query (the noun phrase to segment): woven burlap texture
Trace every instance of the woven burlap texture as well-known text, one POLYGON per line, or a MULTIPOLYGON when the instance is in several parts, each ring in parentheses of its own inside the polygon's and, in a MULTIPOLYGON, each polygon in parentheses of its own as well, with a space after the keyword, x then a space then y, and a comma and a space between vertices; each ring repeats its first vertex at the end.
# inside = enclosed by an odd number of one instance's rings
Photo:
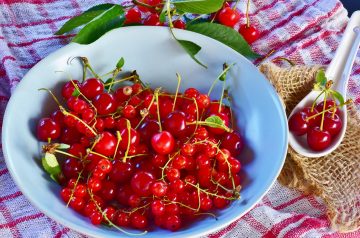
MULTIPOLYGON (((318 158, 309 158, 299 155, 289 146, 286 161, 278 180, 284 185, 301 191, 308 194, 314 194, 321 197, 325 202, 327 206, 327 214, 333 229, 342 232, 348 232, 356 230, 360 228, 360 120, 355 109, 349 109, 348 125, 345 137, 340 146, 332 153, 326 156, 318 158)), ((313 87, 315 75, 319 67, 296 66, 287 68, 280 68, 272 64, 264 64, 259 66, 260 71, 264 73, 277 90, 285 105, 287 114, 289 114, 293 108, 313 87)))

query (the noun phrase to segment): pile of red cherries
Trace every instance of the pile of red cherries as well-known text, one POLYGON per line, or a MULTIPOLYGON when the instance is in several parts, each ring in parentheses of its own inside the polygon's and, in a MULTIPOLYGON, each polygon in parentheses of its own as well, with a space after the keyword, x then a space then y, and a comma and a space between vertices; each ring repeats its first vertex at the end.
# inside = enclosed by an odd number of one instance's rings
POLYGON ((105 224, 121 228, 128 227, 144 230, 156 226, 173 231, 178 230, 201 215, 211 215, 217 209, 223 209, 239 197, 241 179, 239 175, 241 164, 237 158, 243 147, 243 141, 240 135, 231 129, 231 109, 217 100, 211 101, 207 94, 203 94, 194 88, 187 88, 183 93, 171 94, 158 89, 147 88, 135 77, 124 85, 118 85, 112 89, 105 89, 107 85, 97 78, 89 78, 81 82, 74 80, 66 82, 62 87, 62 98, 66 101, 48 117, 40 119, 37 126, 37 138, 47 143, 43 148, 50 148, 56 143, 63 143, 71 146, 57 156, 61 169, 58 180, 62 187, 60 195, 64 202, 75 211, 89 218, 93 225, 105 224), (214 127, 205 120, 210 117, 222 120, 222 127, 214 127))

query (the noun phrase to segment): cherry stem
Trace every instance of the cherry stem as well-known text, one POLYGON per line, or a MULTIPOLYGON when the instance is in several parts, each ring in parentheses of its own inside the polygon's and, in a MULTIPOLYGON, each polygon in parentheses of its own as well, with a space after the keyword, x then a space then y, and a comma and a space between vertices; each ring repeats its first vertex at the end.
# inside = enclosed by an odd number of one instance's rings
POLYGON ((125 163, 127 158, 130 147, 131 137, 131 126, 130 121, 126 119, 127 128, 128 134, 128 141, 127 148, 124 155, 123 159, 123 163, 125 163))
POLYGON ((171 33, 175 39, 176 39, 176 38, 173 32, 172 33, 172 28, 174 28, 174 26, 172 22, 171 11, 170 4, 170 0, 167 0, 166 3, 166 10, 167 8, 166 12, 168 17, 168 21, 171 33))
POLYGON ((324 113, 334 110, 339 107, 343 107, 342 106, 350 104, 353 101, 349 99, 349 101, 348 99, 345 103, 338 105, 336 105, 327 109, 323 111, 318 113, 306 118, 306 120, 309 120, 323 114, 324 113))
POLYGON ((89 149, 87 150, 88 154, 93 154, 101 157, 108 160, 110 159, 106 156, 102 154, 96 152, 91 149, 89 149))
POLYGON ((249 11, 250 4, 250 0, 247 1, 246 14, 246 24, 249 29, 250 26, 249 11))
POLYGON ((236 10, 236 8, 238 4, 240 1, 241 0, 237 0, 232 9, 235 10, 236 10))
POLYGON ((157 114, 159 126, 160 132, 162 132, 162 128, 160 114, 160 108, 158 95, 160 90, 160 88, 156 90, 155 90, 154 94, 157 105, 157 114))
POLYGON ((315 99, 313 103, 312 102, 311 113, 314 109, 317 101, 319 99, 321 95, 325 93, 325 90, 323 90, 315 99))
POLYGON ((116 131, 117 141, 117 142, 114 154, 113 159, 115 159, 118 149, 120 142, 122 139, 121 135, 119 131, 116 131))
POLYGON ((325 112, 324 112, 326 108, 326 102, 328 101, 326 101, 328 94, 326 90, 325 92, 323 104, 323 109, 321 121, 320 127, 320 131, 323 131, 323 127, 325 115, 325 112))
POLYGON ((227 65, 225 62, 223 65, 223 70, 213 82, 208 92, 208 96, 210 96, 211 93, 218 80, 219 79, 223 77, 226 78, 227 73, 230 69, 235 63, 230 64, 232 65, 227 65))
POLYGON ((95 72, 90 64, 88 59, 85 57, 80 57, 80 59, 81 59, 83 63, 85 68, 88 68, 93 75, 95 77, 99 79, 101 79, 97 73, 95 72))
POLYGON ((207 191, 199 187, 197 183, 197 185, 195 185, 191 183, 185 182, 185 184, 188 184, 198 189, 202 192, 208 195, 216 197, 225 199, 226 200, 235 200, 238 198, 234 197, 227 197, 213 193, 207 191))
POLYGON ((222 86, 222 91, 221 96, 219 101, 219 105, 218 112, 220 113, 221 112, 221 108, 223 103, 224 94, 225 88, 225 84, 226 80, 224 78, 222 86))
POLYGON ((118 83, 122 82, 127 81, 135 77, 135 75, 131 75, 131 76, 117 80, 114 81, 109 83, 104 84, 104 86, 111 86, 118 83))
POLYGON ((53 93, 52 91, 46 88, 41 88, 37 90, 42 91, 47 91, 52 97, 59 107, 60 108, 63 106, 61 104, 53 93))
POLYGON ((178 83, 177 84, 176 92, 175 95, 173 105, 172 111, 174 111, 176 104, 178 94, 181 82, 181 80, 182 80, 180 75, 177 73, 176 74, 178 83))
POLYGON ((113 72, 113 73, 110 84, 108 88, 108 92, 111 92, 111 89, 114 84, 115 79, 117 76, 121 71, 121 69, 116 68, 113 72))
POLYGON ((71 82, 76 90, 80 93, 78 94, 81 95, 91 106, 94 110, 95 111, 95 115, 93 119, 91 120, 95 120, 95 119, 97 115, 97 110, 95 106, 93 105, 92 101, 87 98, 81 91, 78 85, 73 81, 71 81, 71 82))
POLYGON ((80 160, 82 159, 78 157, 69 153, 56 149, 55 148, 54 152, 65 155, 69 157, 75 158, 76 159, 80 160))

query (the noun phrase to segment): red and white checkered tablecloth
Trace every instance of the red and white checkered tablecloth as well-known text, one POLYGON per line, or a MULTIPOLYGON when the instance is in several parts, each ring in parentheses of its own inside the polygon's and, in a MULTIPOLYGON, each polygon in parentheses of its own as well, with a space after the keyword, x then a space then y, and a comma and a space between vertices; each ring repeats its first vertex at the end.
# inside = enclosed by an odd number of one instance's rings
MULTIPOLYGON (((328 64, 332 57, 341 37, 348 18, 345 10, 339 0, 254 0, 251 5, 250 12, 251 21, 261 32, 261 38, 252 45, 257 52, 264 54, 273 49, 277 51, 272 57, 283 56, 289 58, 298 64, 328 64)), ((105 2, 98 0, 0 0, 0 116, 3 117, 4 111, 12 91, 27 71, 39 61, 52 52, 69 43, 71 36, 55 36, 54 32, 62 26, 65 21, 94 5, 105 2)), ((360 231, 346 234, 340 234, 330 229, 326 216, 326 209, 321 199, 310 195, 304 195, 276 183, 259 204, 247 214, 224 229, 208 236, 212 238, 223 237, 326 237, 360 237, 360 231)), ((84 237, 84 236, 57 223, 31 205, 19 190, 13 181, 6 166, 2 153, 0 153, 0 237, 84 237)), ((360 111, 360 58, 357 57, 348 90, 349 96, 353 98, 360 111)), ((246 1, 240 1, 238 7, 242 17, 241 23, 245 22, 245 8, 246 1)))

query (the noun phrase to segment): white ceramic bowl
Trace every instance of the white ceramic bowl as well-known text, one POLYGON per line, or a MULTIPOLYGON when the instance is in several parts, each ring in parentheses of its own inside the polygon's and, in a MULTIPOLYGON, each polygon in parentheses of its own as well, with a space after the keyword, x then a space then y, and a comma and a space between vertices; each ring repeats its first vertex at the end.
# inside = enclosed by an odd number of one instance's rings
MULTIPOLYGON (((217 212, 218 219, 204 217, 199 221, 174 233, 159 228, 147 233, 144 237, 170 237, 195 237, 219 230, 237 219, 252 208, 267 192, 276 179, 283 165, 287 149, 288 133, 286 116, 275 90, 253 64, 232 49, 214 40, 199 34, 181 30, 174 31, 178 38, 192 40, 203 48, 197 56, 209 69, 204 68, 195 63, 171 37, 168 29, 163 27, 149 27, 139 26, 113 30, 91 45, 70 44, 48 56, 31 69, 18 85, 8 104, 3 122, 2 139, 4 154, 8 168, 16 184, 33 205, 58 222, 84 234, 96 237, 121 237, 125 235, 114 229, 92 226, 88 219, 65 207, 59 196, 60 187, 47 176, 37 162, 40 157, 40 145, 36 139, 34 131, 38 119, 52 111, 56 106, 47 93, 37 90, 41 88, 53 89, 59 94, 60 83, 68 80, 67 73, 58 73, 54 71, 64 71, 70 73, 72 77, 81 79, 82 72, 80 63, 67 64, 68 59, 75 56, 87 56, 95 70, 101 74, 113 69, 118 59, 123 56, 126 62, 124 70, 136 70, 144 82, 150 82, 153 87, 161 86, 168 89, 175 89, 176 81, 175 72, 180 73, 183 79, 181 88, 194 87, 206 92, 213 81, 221 71, 224 62, 237 64, 229 71, 227 82, 234 104, 234 108, 237 124, 246 142, 246 149, 240 157, 246 174, 240 200, 234 202, 227 209, 217 212)), ((219 97, 220 86, 214 90, 214 96, 219 97)))

